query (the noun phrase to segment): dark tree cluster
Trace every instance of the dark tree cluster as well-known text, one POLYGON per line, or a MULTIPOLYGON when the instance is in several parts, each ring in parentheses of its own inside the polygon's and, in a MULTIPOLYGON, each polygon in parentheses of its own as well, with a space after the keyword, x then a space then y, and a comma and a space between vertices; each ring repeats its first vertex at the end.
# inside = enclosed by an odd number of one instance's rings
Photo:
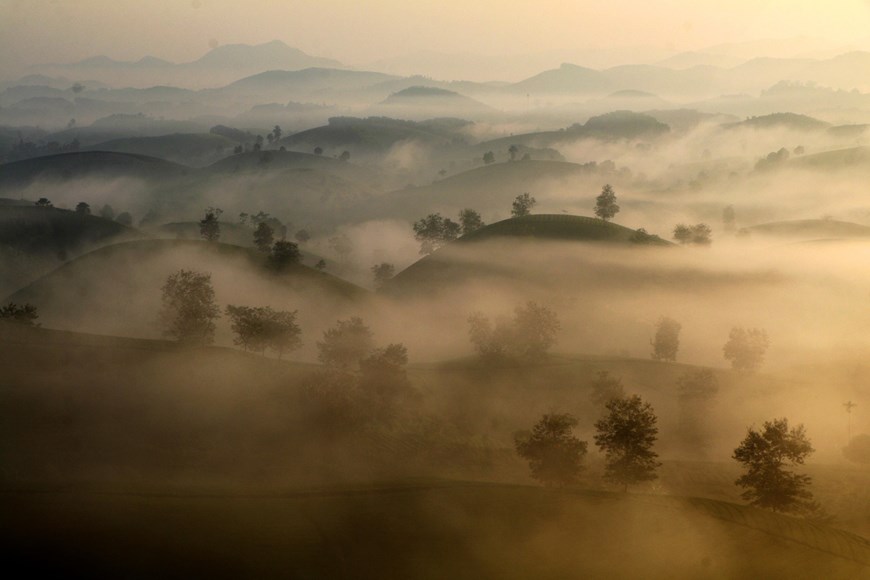
POLYGON ((33 305, 28 303, 20 304, 10 302, 8 305, 0 307, 0 320, 30 326, 40 326, 35 321, 39 316, 37 312, 37 308, 33 305))
POLYGON ((545 306, 529 301, 524 305, 515 307, 513 319, 497 319, 495 323, 481 313, 474 313, 469 318, 469 338, 481 358, 491 361, 508 360, 532 360, 542 358, 555 343, 560 324, 557 315, 545 306))
POLYGON ((703 223, 699 223, 694 225, 690 225, 680 224, 676 225, 673 231, 673 239, 683 245, 710 245, 712 242, 711 237, 712 231, 710 227, 703 223))
POLYGON ((435 213, 427 216, 419 220, 412 225, 416 240, 421 243, 420 254, 430 254, 445 244, 456 239, 459 235, 461 231, 461 225, 447 218, 445 218, 439 213, 435 213))
POLYGON ((298 349, 302 345, 300 328, 296 321, 296 311, 276 311, 269 307, 253 307, 228 305, 225 311, 231 322, 231 327, 235 335, 234 344, 241 346, 245 350, 263 352, 267 349, 273 350, 280 358, 286 353, 298 349))
POLYGON ((661 317, 657 323, 655 336, 650 342, 653 348, 652 356, 653 360, 676 361, 679 344, 679 334, 682 327, 680 323, 673 319, 668 317, 661 317))
POLYGON ((162 289, 162 308, 159 315, 165 336, 186 344, 203 345, 212 344, 216 327, 215 321, 221 314, 215 302, 215 293, 211 283, 211 275, 182 269, 168 277, 162 289))

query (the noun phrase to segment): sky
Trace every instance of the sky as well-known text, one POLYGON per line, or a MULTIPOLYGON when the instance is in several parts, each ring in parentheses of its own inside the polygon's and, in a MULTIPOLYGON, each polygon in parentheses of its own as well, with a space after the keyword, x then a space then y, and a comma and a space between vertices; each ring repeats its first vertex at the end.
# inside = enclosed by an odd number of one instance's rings
POLYGON ((696 50, 721 43, 806 36, 845 46, 870 41, 870 0, 684 0, 500 0, 248 0, 0 0, 0 67, 6 72, 33 64, 73 61, 100 54, 130 61, 149 55, 176 62, 194 60, 218 44, 267 42, 276 38, 313 55, 331 57, 350 65, 360 65, 419 51, 505 55, 554 52, 568 54, 597 49, 642 53, 650 48, 662 51, 696 50))

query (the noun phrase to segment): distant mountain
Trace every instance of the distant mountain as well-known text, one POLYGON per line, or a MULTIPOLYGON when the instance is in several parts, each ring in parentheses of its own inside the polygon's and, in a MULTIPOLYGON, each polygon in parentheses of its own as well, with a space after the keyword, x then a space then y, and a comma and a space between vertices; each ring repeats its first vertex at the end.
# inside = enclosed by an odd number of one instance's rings
POLYGON ((134 86, 141 87, 159 84, 169 84, 191 88, 201 88, 228 83, 245 76, 272 69, 297 70, 314 67, 326 67, 337 68, 343 66, 338 61, 309 55, 278 40, 258 45, 232 44, 214 48, 199 59, 184 63, 174 63, 151 56, 146 56, 136 61, 120 61, 101 55, 71 63, 41 65, 32 67, 32 73, 53 76, 61 75, 71 78, 92 79, 118 86, 134 86))
POLYGON ((260 103, 272 101, 286 102, 288 99, 296 101, 323 101, 325 96, 334 99, 337 94, 345 93, 349 99, 359 99, 359 93, 372 86, 398 77, 370 71, 356 71, 326 68, 308 68, 301 70, 292 71, 284 70, 271 70, 245 77, 219 89, 204 91, 207 95, 224 96, 232 96, 238 98, 258 98, 260 103))

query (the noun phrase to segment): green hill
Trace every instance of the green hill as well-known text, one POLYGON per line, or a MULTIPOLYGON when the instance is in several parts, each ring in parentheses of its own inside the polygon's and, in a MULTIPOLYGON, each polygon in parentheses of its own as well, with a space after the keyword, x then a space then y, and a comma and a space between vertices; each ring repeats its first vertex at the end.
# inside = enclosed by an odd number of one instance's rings
POLYGON ((455 282, 494 275, 505 279, 518 278, 528 282, 531 274, 525 270, 526 264, 520 260, 511 263, 510 257, 518 244, 532 244, 544 242, 568 242, 601 243, 623 247, 640 246, 670 246, 674 245, 656 236, 641 233, 623 226, 595 218, 580 216, 539 214, 504 220, 486 226, 443 247, 434 253, 419 260, 395 276, 384 288, 389 292, 405 292, 413 289, 436 288, 455 282), (492 258, 490 263, 472 258, 475 247, 485 245, 492 258))
MULTIPOLYGON (((299 310, 302 321, 316 319, 316 313, 331 306, 339 310, 367 297, 368 291, 303 265, 294 266, 278 276, 265 268, 262 254, 251 248, 189 240, 144 240, 107 246, 77 258, 12 294, 6 301, 35 304, 38 308, 41 322, 48 327, 122 336, 156 336, 159 332, 155 317, 160 307, 161 287, 168 275, 182 268, 211 272, 218 302, 222 309, 226 304, 270 305, 277 309, 299 310)), ((229 328, 223 328, 218 336, 229 343, 229 328)))
POLYGON ((725 127, 732 128, 775 129, 788 129, 807 132, 820 131, 830 128, 830 124, 805 115, 786 112, 752 117, 740 122, 725 125, 725 127))

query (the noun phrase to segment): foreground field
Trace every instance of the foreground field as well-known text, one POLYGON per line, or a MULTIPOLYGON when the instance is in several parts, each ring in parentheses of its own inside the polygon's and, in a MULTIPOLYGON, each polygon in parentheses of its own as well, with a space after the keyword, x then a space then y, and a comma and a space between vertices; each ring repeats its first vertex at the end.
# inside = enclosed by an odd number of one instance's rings
POLYGON ((6 524, 0 534, 8 567, 28 571, 20 578, 57 573, 66 577, 361 578, 861 578, 870 573, 870 542, 849 534, 757 510, 716 501, 501 485, 436 482, 408 482, 266 495, 238 493, 155 493, 112 490, 2 492, 6 524))

